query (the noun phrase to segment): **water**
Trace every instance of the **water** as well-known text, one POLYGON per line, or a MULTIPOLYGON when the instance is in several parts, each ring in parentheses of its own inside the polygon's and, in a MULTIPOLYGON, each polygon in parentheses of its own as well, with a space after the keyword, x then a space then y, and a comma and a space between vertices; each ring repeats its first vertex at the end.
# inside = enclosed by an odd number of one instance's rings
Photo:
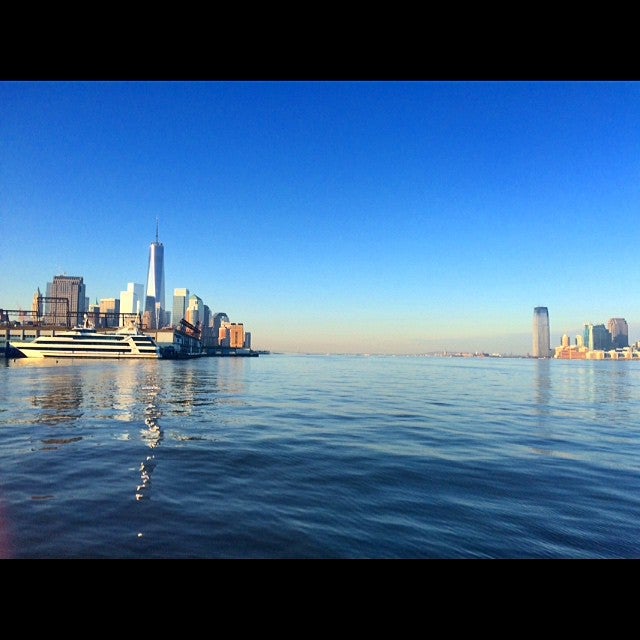
POLYGON ((0 361, 0 558, 640 558, 640 362, 457 358, 330 356, 270 354, 254 358, 208 358, 184 361, 62 362, 0 361))

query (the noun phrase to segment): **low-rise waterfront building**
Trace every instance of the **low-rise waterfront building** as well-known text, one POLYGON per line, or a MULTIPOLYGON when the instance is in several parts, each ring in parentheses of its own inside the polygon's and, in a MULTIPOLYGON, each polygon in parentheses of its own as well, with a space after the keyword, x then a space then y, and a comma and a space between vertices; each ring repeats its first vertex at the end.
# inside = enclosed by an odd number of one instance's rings
POLYGON ((634 348, 628 347, 620 349, 612 349, 608 350, 600 349, 595 349, 591 350, 586 347, 575 344, 566 346, 562 345, 555 348, 554 359, 577 360, 640 360, 640 350, 634 348))

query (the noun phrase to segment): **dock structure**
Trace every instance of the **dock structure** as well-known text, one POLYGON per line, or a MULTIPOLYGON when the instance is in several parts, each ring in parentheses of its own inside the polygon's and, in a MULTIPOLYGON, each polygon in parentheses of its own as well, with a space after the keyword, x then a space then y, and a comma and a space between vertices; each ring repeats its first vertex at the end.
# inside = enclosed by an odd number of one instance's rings
MULTIPOLYGON (((164 358, 190 358, 205 355, 201 345, 199 341, 187 338, 171 329, 163 330, 143 330, 144 334, 154 337, 161 350, 164 358)), ((65 327, 56 326, 56 327, 20 325, 18 326, 6 326, 0 327, 0 349, 6 358, 19 358, 23 356, 19 351, 11 346, 11 341, 30 341, 40 336, 53 336, 69 330, 65 327)), ((113 333, 114 328, 96 328, 97 333, 113 333)))
MULTIPOLYGON (((160 329, 153 329, 141 324, 142 332, 153 337, 160 346, 164 359, 180 359, 207 356, 230 357, 256 357, 261 353, 245 346, 211 345, 208 340, 203 340, 200 328, 183 320, 175 327, 168 327, 160 329)), ((76 324, 74 314, 69 314, 56 318, 56 324, 47 323, 47 318, 43 316, 40 311, 8 310, 0 309, 0 350, 7 359, 23 357, 21 353, 10 346, 10 341, 29 341, 41 336, 53 336, 62 331, 68 331, 72 324, 76 324)), ((99 333, 112 332, 126 322, 137 318, 137 314, 113 313, 105 312, 97 314, 91 313, 86 316, 99 333)), ((234 327, 236 323, 228 323, 234 327)))
POLYGON ((228 357, 258 357, 260 352, 245 348, 225 347, 216 346, 218 347, 205 347, 205 355, 209 356, 228 357))
MULTIPOLYGON (((161 349, 164 358, 171 359, 178 359, 208 356, 231 357, 257 357, 260 353, 251 349, 228 347, 203 347, 202 343, 198 338, 178 329, 167 328, 158 330, 142 330, 145 334, 154 337, 161 349)), ((6 359, 23 357, 21 353, 10 346, 10 341, 29 341, 41 336, 53 336, 68 329, 64 327, 18 325, 4 326, 0 327, 0 349, 6 359)), ((112 332, 114 328, 97 328, 98 333, 112 332)))

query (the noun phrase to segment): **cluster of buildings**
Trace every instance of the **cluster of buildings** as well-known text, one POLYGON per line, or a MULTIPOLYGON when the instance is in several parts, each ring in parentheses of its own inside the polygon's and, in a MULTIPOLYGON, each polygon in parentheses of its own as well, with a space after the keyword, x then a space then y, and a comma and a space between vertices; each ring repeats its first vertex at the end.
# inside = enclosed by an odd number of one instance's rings
POLYGON ((156 226, 156 240, 150 246, 146 291, 142 284, 128 283, 126 290, 120 292, 119 298, 104 298, 92 305, 86 295, 86 286, 81 276, 56 275, 46 287, 46 294, 42 295, 39 288, 34 296, 31 314, 22 318, 24 324, 30 325, 65 326, 81 325, 86 315, 97 329, 117 328, 124 325, 132 318, 138 319, 144 332, 153 332, 159 342, 174 343, 179 347, 188 345, 190 350, 197 341, 197 346, 206 349, 226 348, 231 349, 251 349, 251 333, 245 331, 243 323, 231 322, 225 312, 213 313, 200 297, 190 293, 188 288, 174 288, 171 309, 167 307, 165 299, 164 246, 158 239, 158 231, 156 226))
POLYGON ((547 307, 535 307, 533 318, 533 358, 548 358, 580 360, 591 359, 640 359, 640 342, 629 345, 629 337, 628 324, 624 318, 609 318, 607 325, 601 324, 584 323, 583 334, 576 335, 573 345, 568 335, 564 334, 561 338, 561 344, 552 350, 550 343, 550 334, 549 315, 547 307))

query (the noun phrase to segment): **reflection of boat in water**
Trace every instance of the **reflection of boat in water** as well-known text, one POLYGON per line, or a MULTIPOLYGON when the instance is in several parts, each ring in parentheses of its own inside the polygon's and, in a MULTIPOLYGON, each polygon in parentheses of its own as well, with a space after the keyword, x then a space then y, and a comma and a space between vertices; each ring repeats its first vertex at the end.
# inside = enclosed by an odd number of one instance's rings
POLYGON ((161 358, 161 350, 153 337, 143 333, 136 322, 132 321, 126 326, 113 332, 107 333, 98 332, 85 316, 84 325, 75 327, 71 330, 61 331, 51 336, 41 335, 30 341, 11 341, 11 346, 28 358, 124 358, 128 359, 133 358, 156 359, 161 358))

